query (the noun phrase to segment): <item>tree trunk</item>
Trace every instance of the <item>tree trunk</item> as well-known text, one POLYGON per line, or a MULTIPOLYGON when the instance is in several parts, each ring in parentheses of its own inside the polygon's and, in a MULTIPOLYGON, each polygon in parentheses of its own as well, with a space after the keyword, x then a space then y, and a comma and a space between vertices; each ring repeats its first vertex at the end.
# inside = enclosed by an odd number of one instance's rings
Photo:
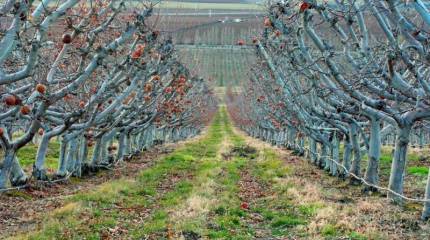
POLYGON ((10 175, 14 162, 16 154, 16 150, 12 148, 8 149, 5 149, 4 156, 3 165, 1 166, 0 177, 0 189, 8 187, 7 186, 9 181, 10 175))
POLYGON ((419 148, 422 149, 424 148, 424 132, 423 128, 420 128, 419 131, 419 148))
POLYGON ((143 151, 144 141, 146 131, 144 129, 142 132, 142 129, 140 133, 139 133, 137 142, 139 151, 143 151))
POLYGON ((63 138, 61 142, 60 148, 59 165, 57 172, 57 175, 60 176, 66 176, 67 174, 67 158, 66 153, 67 155, 68 142, 63 138))
MULTIPOLYGON (((430 201, 428 201, 424 203, 424 206, 421 218, 425 221, 429 219, 430 217, 430 201)), ((428 177, 426 187, 424 198, 425 199, 430 200, 430 167, 429 169, 428 177)))
MULTIPOLYGON (((404 175, 406 166, 407 156, 407 152, 409 141, 409 136, 411 129, 412 125, 407 125, 398 128, 394 156, 392 163, 389 184, 389 189, 399 194, 403 194, 403 189, 404 175)), ((402 199, 394 194, 389 194, 389 196, 394 202, 399 203, 403 203, 402 199)))
MULTIPOLYGON (((352 145, 354 156, 352 164, 350 171, 353 174, 359 177, 361 174, 361 165, 360 167, 361 161, 361 156, 358 131, 358 126, 354 123, 353 122, 350 126, 350 137, 352 145)), ((357 183, 355 178, 352 178, 352 183, 357 183)))
POLYGON ((299 137, 298 142, 299 142, 298 146, 299 150, 298 149, 299 153, 299 156, 304 156, 305 151, 304 148, 304 137, 300 136, 302 137, 299 137))
POLYGON ((76 154, 78 151, 78 142, 76 137, 75 137, 69 141, 69 148, 67 154, 67 161, 66 159, 67 165, 67 171, 70 173, 74 173, 76 169, 75 170, 76 160, 76 154))
POLYGON ((124 156, 126 140, 125 141, 126 136, 125 132, 120 132, 119 138, 118 141, 119 142, 118 146, 118 150, 117 157, 118 161, 122 161, 124 160, 124 156))
POLYGON ((84 137, 82 137, 80 143, 81 145, 79 149, 79 157, 82 164, 88 164, 88 140, 84 137))
POLYGON ((148 129, 148 135, 146 141, 146 148, 148 149, 152 147, 154 143, 155 129, 153 125, 152 127, 148 129))
POLYGON ((101 141, 101 145, 100 154, 101 155, 100 159, 100 163, 103 164, 109 164, 109 154, 108 150, 109 140, 107 134, 106 134, 102 137, 101 141))
POLYGON ((96 139, 96 143, 95 145, 91 162, 91 164, 93 167, 99 165, 101 152, 102 144, 102 136, 100 136, 96 139))
POLYGON ((17 157, 15 156, 14 160, 12 164, 10 180, 12 186, 19 186, 23 185, 27 182, 28 178, 21 166, 17 157))
POLYGON ((344 142, 344 149, 343 158, 342 162, 345 169, 342 169, 342 173, 345 177, 349 175, 349 171, 351 167, 351 159, 352 149, 352 145, 349 139, 349 137, 347 137, 344 142))
POLYGON ((295 138, 297 131, 295 128, 291 128, 290 130, 289 139, 289 145, 290 149, 298 150, 297 149, 295 142, 295 138))
POLYGON ((310 144, 310 159, 311 163, 314 163, 314 165, 317 161, 317 153, 316 155, 317 149, 317 145, 316 141, 312 138, 309 138, 310 144))
POLYGON ((131 135, 132 134, 128 133, 125 135, 124 152, 124 158, 125 156, 128 160, 129 155, 130 157, 131 141, 131 135))
POLYGON ((46 180, 48 179, 44 165, 45 165, 46 156, 48 149, 50 138, 47 134, 44 134, 42 138, 38 147, 35 164, 33 167, 33 171, 32 175, 38 180, 46 180))
POLYGON ((76 163, 75 161, 75 169, 74 176, 79 177, 83 176, 82 175, 82 169, 84 165, 82 164, 84 163, 82 157, 82 149, 80 148, 85 148, 85 147, 82 142, 86 142, 84 137, 80 136, 77 139, 78 148, 75 154, 76 163))
MULTIPOLYGON (((369 183, 376 185, 378 184, 379 180, 379 165, 381 150, 380 124, 380 120, 378 119, 371 119, 370 140, 370 144, 368 154, 368 164, 366 170, 365 176, 365 180, 369 183)), ((365 188, 369 190, 375 191, 377 189, 371 188, 365 188)))
POLYGON ((319 167, 326 170, 326 166, 328 165, 328 159, 330 150, 329 144, 323 143, 321 145, 321 158, 319 163, 319 167))
POLYGON ((323 146, 324 158, 323 156, 324 162, 324 170, 330 172, 331 165, 332 161, 331 162, 330 157, 332 152, 332 148, 331 144, 324 144, 323 146))
POLYGON ((338 171, 337 172, 338 167, 337 162, 339 162, 339 153, 340 143, 336 132, 334 132, 334 134, 332 142, 332 159, 335 161, 331 161, 331 170, 330 168, 331 174, 332 176, 336 176, 338 171))

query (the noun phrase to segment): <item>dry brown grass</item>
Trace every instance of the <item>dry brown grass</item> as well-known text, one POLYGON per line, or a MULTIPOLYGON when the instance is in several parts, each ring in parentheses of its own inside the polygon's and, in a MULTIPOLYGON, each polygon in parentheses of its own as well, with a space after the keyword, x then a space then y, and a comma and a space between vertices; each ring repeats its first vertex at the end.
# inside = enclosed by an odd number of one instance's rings
POLYGON ((212 180, 208 180, 202 184, 198 189, 195 189, 193 194, 181 205, 176 209, 174 209, 171 217, 172 221, 180 225, 180 223, 194 218, 201 218, 207 215, 210 210, 210 207, 217 203, 216 197, 214 199, 216 183, 212 180))
POLYGON ((275 179, 277 184, 292 186, 287 189, 290 198, 293 204, 299 207, 304 207, 315 206, 315 211, 309 221, 307 226, 300 226, 295 229, 299 231, 305 231, 313 239, 326 239, 324 232, 333 229, 338 232, 356 232, 368 239, 430 239, 430 224, 419 220, 419 210, 409 211, 402 207, 391 204, 389 200, 380 195, 368 196, 361 194, 361 187, 350 186, 347 181, 343 181, 337 178, 330 176, 305 160, 292 155, 289 151, 275 147, 265 142, 248 137, 245 133, 235 128, 235 133, 241 136, 245 139, 246 143, 262 151, 262 149, 271 149, 277 153, 293 171, 287 176, 275 179))

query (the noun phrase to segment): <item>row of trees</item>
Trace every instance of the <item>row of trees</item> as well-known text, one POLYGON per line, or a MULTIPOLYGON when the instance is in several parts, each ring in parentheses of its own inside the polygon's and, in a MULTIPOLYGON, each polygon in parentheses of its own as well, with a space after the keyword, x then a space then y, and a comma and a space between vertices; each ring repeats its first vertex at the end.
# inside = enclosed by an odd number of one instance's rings
MULTIPOLYGON (((430 67, 429 42, 430 12, 424 3, 418 0, 407 4, 397 0, 380 1, 376 0, 331 2, 284 0, 269 5, 268 17, 264 21, 265 29, 261 39, 253 39, 262 62, 254 68, 253 73, 242 94, 229 93, 230 114, 249 134, 280 145, 285 145, 301 154, 308 152, 311 162, 337 176, 356 176, 366 183, 367 190, 376 190, 379 186, 379 171, 382 144, 393 142, 395 146, 388 188, 389 196, 397 203, 404 201, 403 190, 408 148, 411 139, 422 147, 428 147, 430 110, 430 67), (363 151, 368 157, 366 170, 362 172, 363 151)), ((430 175, 424 201, 423 219, 430 218, 430 175)))
POLYGON ((82 1, 76 0, 55 1, 49 0, 36 1, 18 0, 7 0, 0 5, 0 120, 0 188, 6 188, 10 183, 15 186, 25 184, 29 178, 20 165, 16 155, 19 149, 33 141, 39 145, 32 172, 34 179, 48 180, 45 163, 49 142, 57 139, 61 144, 56 177, 80 176, 96 169, 113 165, 155 144, 166 141, 176 141, 195 135, 207 122, 216 109, 216 101, 205 82, 201 79, 191 76, 189 72, 176 58, 171 40, 163 40, 159 33, 146 23, 153 13, 153 4, 149 1, 103 0, 82 1))

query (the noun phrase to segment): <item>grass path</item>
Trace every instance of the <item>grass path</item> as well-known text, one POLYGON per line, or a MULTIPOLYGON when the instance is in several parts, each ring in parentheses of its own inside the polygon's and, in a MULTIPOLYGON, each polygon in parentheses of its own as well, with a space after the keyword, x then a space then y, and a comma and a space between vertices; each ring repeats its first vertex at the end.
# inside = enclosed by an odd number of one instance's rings
POLYGON ((419 234, 428 234, 421 225, 415 223, 411 214, 402 216, 402 211, 394 207, 384 209, 384 201, 379 198, 363 198, 354 188, 350 189, 320 172, 301 159, 259 141, 251 139, 232 127, 224 106, 219 112, 203 136, 187 142, 168 155, 159 159, 134 177, 126 177, 109 181, 92 190, 73 195, 67 199, 65 205, 47 214, 38 231, 22 234, 12 239, 397 239, 422 239, 419 234), (382 215, 382 211, 387 209, 396 215, 391 214, 382 215))

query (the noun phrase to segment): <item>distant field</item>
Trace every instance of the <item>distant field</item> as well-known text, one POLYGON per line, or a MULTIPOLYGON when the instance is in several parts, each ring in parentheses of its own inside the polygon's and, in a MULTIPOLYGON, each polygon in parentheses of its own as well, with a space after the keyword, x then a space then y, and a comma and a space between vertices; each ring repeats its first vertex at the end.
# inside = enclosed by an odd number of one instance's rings
POLYGON ((265 6, 255 4, 247 3, 221 3, 199 2, 188 2, 168 1, 162 1, 156 8, 166 9, 164 8, 173 9, 187 9, 208 10, 210 9, 215 10, 263 10, 265 6))
MULTIPOLYGON (((161 30, 164 36, 172 37, 175 43, 180 44, 202 44, 235 45, 239 39, 242 39, 249 43, 253 37, 259 36, 263 29, 263 20, 261 17, 249 16, 242 16, 237 18, 243 19, 243 22, 235 23, 220 23, 219 20, 225 20, 224 16, 211 17, 195 16, 183 16, 179 17, 169 16, 162 16, 158 19, 157 28, 161 30)), ((234 19, 235 17, 229 17, 229 19, 234 19)))
POLYGON ((229 48, 213 48, 178 46, 178 53, 180 60, 188 66, 191 72, 206 79, 210 79, 215 86, 219 86, 221 87, 229 85, 238 86, 240 82, 249 78, 249 72, 251 68, 255 63, 256 57, 254 50, 251 48, 241 48, 237 47, 229 48))

